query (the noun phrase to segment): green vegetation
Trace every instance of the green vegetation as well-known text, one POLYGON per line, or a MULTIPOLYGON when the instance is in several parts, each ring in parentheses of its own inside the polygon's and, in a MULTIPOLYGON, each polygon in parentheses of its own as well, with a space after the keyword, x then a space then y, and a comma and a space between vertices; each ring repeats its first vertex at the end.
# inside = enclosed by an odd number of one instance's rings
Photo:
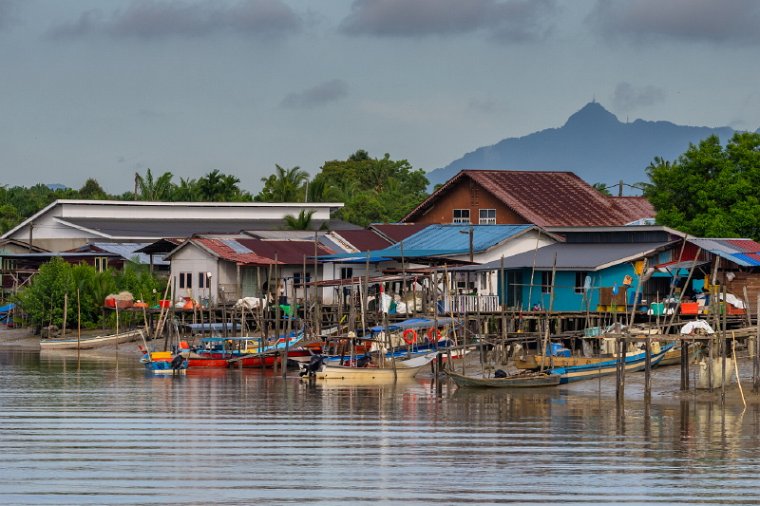
POLYGON ((701 237, 742 237, 760 239, 760 196, 757 191, 760 186, 760 133, 736 133, 724 148, 716 135, 712 136, 692 146, 673 163, 656 157, 647 169, 651 182, 645 189, 644 194, 656 209, 658 223, 701 237))
MULTIPOLYGON (((275 164, 275 173, 262 179, 264 186, 256 196, 240 188, 240 179, 215 169, 199 179, 181 178, 176 183, 172 173, 153 174, 151 169, 135 174, 134 190, 115 195, 108 194, 95 179, 89 178, 80 189, 51 189, 41 184, 30 187, 0 187, 0 233, 4 233, 57 199, 139 200, 181 202, 340 202, 346 204, 336 217, 362 226, 375 222, 390 222, 399 220, 425 198, 428 181, 422 169, 414 170, 406 160, 393 161, 388 154, 379 159, 371 158, 366 151, 359 150, 343 161, 327 161, 311 181, 308 173, 297 166, 287 169, 275 164)), ((295 215, 286 227, 309 227, 310 220, 295 215)))
POLYGON ((307 174, 298 167, 284 169, 278 165, 275 174, 263 179, 265 186, 254 200, 269 202, 299 201, 322 202, 343 202, 346 206, 338 212, 336 217, 355 224, 365 226, 371 223, 398 221, 427 197, 426 188, 429 183, 422 169, 414 170, 407 160, 393 161, 387 153, 383 158, 371 158, 365 150, 359 150, 343 161, 334 160, 325 163, 310 182, 307 174))
POLYGON ((86 264, 72 265, 59 258, 54 258, 49 262, 43 265, 28 287, 23 289, 15 296, 15 300, 23 310, 30 323, 38 328, 49 325, 62 327, 64 320, 64 307, 66 307, 66 320, 68 328, 77 328, 77 292, 81 309, 81 324, 84 328, 99 326, 114 326, 115 312, 104 310, 104 301, 109 294, 125 291, 131 292, 135 298, 143 300, 150 305, 157 304, 161 287, 159 281, 149 273, 148 267, 134 264, 127 264, 123 271, 106 270, 98 273, 95 268, 86 264), (68 295, 68 305, 64 302, 68 295))

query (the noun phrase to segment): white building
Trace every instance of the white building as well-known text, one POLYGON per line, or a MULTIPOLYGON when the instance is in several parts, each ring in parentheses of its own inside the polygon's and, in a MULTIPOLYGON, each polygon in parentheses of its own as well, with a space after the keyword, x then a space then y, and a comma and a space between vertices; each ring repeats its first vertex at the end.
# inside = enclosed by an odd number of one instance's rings
POLYGON ((168 237, 188 237, 194 234, 211 233, 237 233, 243 230, 282 228, 283 220, 286 215, 296 216, 302 210, 313 212, 312 223, 316 227, 329 220, 331 212, 343 207, 343 203, 289 203, 167 202, 88 200, 57 200, 0 237, 25 242, 50 251, 64 251, 79 247, 93 241, 106 242, 149 242, 168 237))

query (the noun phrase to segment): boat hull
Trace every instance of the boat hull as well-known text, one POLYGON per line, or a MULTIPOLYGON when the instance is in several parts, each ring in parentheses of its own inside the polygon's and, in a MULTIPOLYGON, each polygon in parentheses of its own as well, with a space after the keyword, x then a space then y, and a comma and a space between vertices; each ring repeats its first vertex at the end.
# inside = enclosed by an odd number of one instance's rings
MULTIPOLYGON (((591 364, 552 369, 548 371, 551 374, 560 376, 560 384, 565 384, 578 381, 597 378, 604 376, 616 374, 618 366, 618 359, 613 359, 604 362, 600 362, 591 364)), ((646 366, 646 357, 645 352, 627 356, 625 360, 624 367, 626 372, 635 372, 643 370, 646 366)), ((659 353, 655 354, 651 354, 650 361, 652 367, 656 366, 674 345, 670 344, 663 347, 659 353)))
POLYGON ((41 340, 40 345, 41 350, 45 351, 52 350, 74 350, 78 349, 82 350, 99 348, 111 345, 112 346, 119 344, 131 342, 144 337, 143 330, 134 330, 136 331, 125 332, 111 335, 82 338, 78 340, 76 338, 70 339, 58 339, 54 338, 41 340))
POLYGON ((364 381, 371 384, 372 383, 389 382, 412 379, 435 358, 435 354, 433 353, 427 355, 396 362, 395 367, 389 363, 386 367, 357 367, 322 364, 321 368, 315 372, 314 377, 320 380, 341 380, 364 381))
POLYGON ((386 368, 366 367, 330 366, 325 366, 314 376, 321 380, 364 380, 368 382, 393 381, 415 378, 414 377, 424 366, 409 368, 396 367, 395 370, 391 367, 386 368))
POLYGON ((502 378, 491 378, 473 377, 459 374, 452 371, 446 371, 446 374, 460 387, 487 388, 527 388, 550 387, 559 385, 561 381, 560 375, 542 374, 538 373, 534 374, 519 374, 502 378))

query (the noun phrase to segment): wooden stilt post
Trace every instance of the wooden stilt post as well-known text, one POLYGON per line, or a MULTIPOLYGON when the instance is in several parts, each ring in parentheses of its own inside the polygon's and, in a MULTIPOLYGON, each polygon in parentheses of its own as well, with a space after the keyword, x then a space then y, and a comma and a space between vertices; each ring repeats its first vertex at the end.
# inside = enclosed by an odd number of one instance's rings
POLYGON ((756 319, 755 323, 756 325, 756 333, 754 337, 755 344, 754 348, 753 365, 753 391, 757 394, 760 390, 760 296, 758 296, 757 304, 756 319))
POLYGON ((648 403, 651 399, 651 338, 648 334, 646 337, 645 346, 645 401, 648 403))

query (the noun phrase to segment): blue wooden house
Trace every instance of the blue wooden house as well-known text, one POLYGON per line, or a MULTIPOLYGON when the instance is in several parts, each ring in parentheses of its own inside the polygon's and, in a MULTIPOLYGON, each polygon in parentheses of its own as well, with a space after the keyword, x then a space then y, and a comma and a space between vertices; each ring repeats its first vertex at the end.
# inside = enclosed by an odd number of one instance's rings
POLYGON ((653 226, 632 226, 628 227, 551 229, 552 233, 563 236, 565 241, 476 266, 461 267, 458 271, 472 274, 486 272, 495 277, 500 302, 508 306, 523 309, 546 309, 550 307, 555 311, 587 311, 624 309, 632 304, 638 288, 638 301, 643 305, 669 294, 673 271, 650 269, 655 266, 670 263, 678 257, 684 234, 665 227, 653 226), (551 300, 552 287, 555 292, 551 300))

